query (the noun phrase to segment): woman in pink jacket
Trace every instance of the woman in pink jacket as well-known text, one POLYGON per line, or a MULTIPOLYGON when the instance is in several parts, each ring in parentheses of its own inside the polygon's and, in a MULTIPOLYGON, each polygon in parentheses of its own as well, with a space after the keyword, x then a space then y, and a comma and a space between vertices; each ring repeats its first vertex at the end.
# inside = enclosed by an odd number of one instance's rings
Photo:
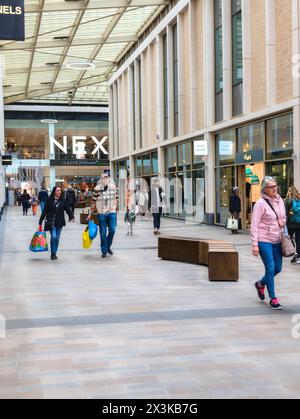
POLYGON ((267 288, 270 299, 270 307, 275 310, 281 310, 282 308, 276 296, 275 289, 275 276, 281 272, 282 268, 282 259, 281 236, 286 223, 286 214, 284 202, 278 194, 278 186, 275 180, 268 176, 263 179, 261 186, 261 197, 256 203, 253 210, 251 227, 252 247, 252 254, 256 256, 260 255, 265 267, 265 274, 263 278, 255 283, 258 296, 261 301, 265 301, 265 286, 267 288))

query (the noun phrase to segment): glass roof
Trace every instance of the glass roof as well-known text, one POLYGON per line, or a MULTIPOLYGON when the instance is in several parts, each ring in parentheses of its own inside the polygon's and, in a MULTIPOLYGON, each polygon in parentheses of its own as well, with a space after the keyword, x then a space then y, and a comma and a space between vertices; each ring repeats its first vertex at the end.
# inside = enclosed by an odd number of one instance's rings
POLYGON ((108 103, 108 92, 107 81, 116 69, 117 64, 125 53, 136 41, 152 17, 157 15, 169 4, 169 0, 25 0, 25 42, 7 41, 0 41, 1 52, 0 57, 5 66, 3 86, 5 104, 23 101, 37 101, 53 103, 108 103), (79 68, 67 68, 67 65, 75 66, 83 62, 93 63, 94 67, 88 70, 83 70, 79 68))

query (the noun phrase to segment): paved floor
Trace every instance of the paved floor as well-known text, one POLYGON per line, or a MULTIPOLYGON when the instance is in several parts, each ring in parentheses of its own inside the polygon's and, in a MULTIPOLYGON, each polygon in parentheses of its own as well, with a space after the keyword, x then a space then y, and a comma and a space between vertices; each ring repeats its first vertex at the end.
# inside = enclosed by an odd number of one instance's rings
POLYGON ((32 254, 27 249, 37 221, 33 216, 23 217, 19 208, 8 210, 5 232, 2 225, 1 235, 4 242, 0 274, 0 311, 7 321, 7 339, 0 339, 0 398, 216 398, 247 397, 298 398, 300 394, 300 340, 292 337, 292 317, 300 312, 300 265, 292 266, 285 260, 284 272, 278 279, 278 292, 284 311, 280 313, 271 311, 257 300, 252 283, 262 274, 262 263, 250 255, 250 237, 246 234, 231 236, 222 228, 201 226, 174 220, 163 220, 163 233, 234 240, 239 251, 241 278, 238 283, 210 283, 207 278, 207 268, 158 260, 157 254, 157 238, 153 236, 151 222, 136 222, 134 237, 126 237, 126 226, 120 218, 114 249, 116 255, 103 261, 99 256, 99 236, 89 251, 81 249, 81 226, 77 223, 68 225, 63 232, 59 261, 50 261, 49 254, 32 254))

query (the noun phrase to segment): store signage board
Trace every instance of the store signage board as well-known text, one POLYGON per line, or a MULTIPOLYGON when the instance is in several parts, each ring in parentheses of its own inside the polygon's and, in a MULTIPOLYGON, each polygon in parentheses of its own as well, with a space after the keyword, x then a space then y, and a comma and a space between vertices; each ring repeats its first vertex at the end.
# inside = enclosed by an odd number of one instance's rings
POLYGON ((208 154, 208 146, 207 141, 203 140, 199 140, 201 141, 194 141, 194 155, 197 156, 207 156, 208 154))
MULTIPOLYGON (((108 155, 108 152, 104 146, 108 138, 107 136, 103 137, 100 141, 94 136, 88 137, 84 136, 72 136, 72 151, 73 155, 87 155, 86 146, 86 142, 89 137, 94 141, 95 146, 91 154, 94 155, 99 151, 103 153, 104 155, 108 155)), ((51 155, 55 155, 55 147, 59 148, 64 154, 68 154, 68 136, 62 136, 63 144, 62 144, 50 135, 50 151, 51 155)))
POLYGON ((109 166, 110 163, 109 160, 90 160, 76 159, 78 160, 72 159, 68 159, 64 160, 54 159, 55 160, 50 160, 50 166, 79 166, 83 167, 98 166, 109 166))
POLYGON ((24 14, 25 16, 24 7, 24 0, 0 0, 0 40, 7 40, 24 41, 25 37, 25 28, 24 21, 25 21, 24 14))
POLYGON ((12 156, 10 155, 3 155, 1 161, 2 159, 2 165, 4 166, 8 166, 12 165, 12 156))
POLYGON ((236 154, 236 164, 248 164, 256 162, 260 162, 264 160, 264 153, 262 149, 258 150, 250 151, 247 152, 239 153, 236 154))
POLYGON ((221 140, 219 143, 219 155, 222 156, 232 156, 233 154, 233 142, 231 141, 227 141, 221 140))

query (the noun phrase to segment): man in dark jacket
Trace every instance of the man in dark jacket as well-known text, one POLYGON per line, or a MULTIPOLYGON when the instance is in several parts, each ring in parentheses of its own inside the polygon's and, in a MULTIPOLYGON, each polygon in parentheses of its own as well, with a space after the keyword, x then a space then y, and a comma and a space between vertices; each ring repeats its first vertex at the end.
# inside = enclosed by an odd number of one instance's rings
MULTIPOLYGON (((240 222, 241 204, 241 200, 239 196, 239 188, 234 186, 232 195, 230 196, 229 207, 229 212, 231 213, 232 217, 238 220, 238 223, 240 229, 240 222)), ((232 230, 233 235, 238 233, 238 230, 232 230)))
POLYGON ((47 191, 43 186, 42 188, 38 195, 38 200, 40 204, 41 212, 42 213, 45 207, 45 205, 49 197, 49 195, 47 191))
POLYGON ((76 195, 74 190, 69 184, 69 186, 66 192, 65 197, 66 201, 68 205, 71 210, 71 211, 74 215, 75 210, 76 200, 76 195))

